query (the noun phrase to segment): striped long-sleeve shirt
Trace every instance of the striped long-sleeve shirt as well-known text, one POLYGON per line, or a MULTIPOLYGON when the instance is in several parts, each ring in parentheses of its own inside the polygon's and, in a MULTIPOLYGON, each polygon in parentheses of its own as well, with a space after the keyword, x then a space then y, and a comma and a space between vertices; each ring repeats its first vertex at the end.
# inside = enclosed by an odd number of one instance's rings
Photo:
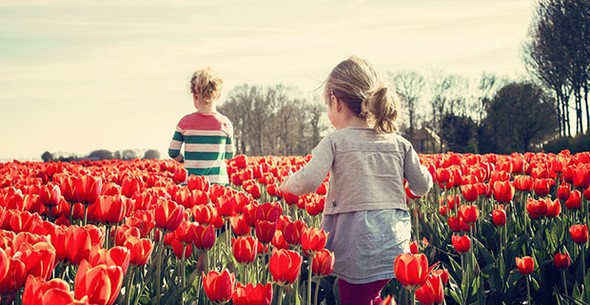
POLYGON ((233 126, 230 120, 223 115, 217 112, 204 113, 196 112, 184 116, 178 123, 169 148, 169 156, 178 161, 184 160, 184 165, 190 175, 208 176, 210 183, 228 184, 229 182, 225 161, 230 159, 234 156, 233 135, 233 126), (184 156, 180 151, 184 142, 184 156))

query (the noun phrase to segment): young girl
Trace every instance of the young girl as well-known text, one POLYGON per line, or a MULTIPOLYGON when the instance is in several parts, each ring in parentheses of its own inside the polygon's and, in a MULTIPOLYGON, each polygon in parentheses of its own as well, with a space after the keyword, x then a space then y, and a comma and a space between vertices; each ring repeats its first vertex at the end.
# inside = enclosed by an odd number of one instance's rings
POLYGON ((396 255, 409 251, 409 241, 411 233, 411 224, 404 187, 404 177, 415 195, 424 195, 432 185, 432 178, 427 169, 420 164, 418 156, 409 141, 395 133, 399 107, 398 98, 390 84, 366 61, 357 57, 352 57, 338 64, 329 75, 325 83, 324 93, 329 119, 336 131, 324 137, 312 152, 312 157, 307 165, 287 179, 281 186, 282 191, 298 195, 314 192, 330 172, 329 187, 321 227, 329 233, 327 247, 335 253, 334 275, 338 277, 338 281, 341 304, 379 304, 381 290, 393 276, 393 263, 396 255))
POLYGON ((231 159, 234 153, 233 142, 233 125, 228 118, 216 111, 215 104, 219 98, 222 84, 222 80, 210 67, 196 71, 193 75, 190 82, 190 87, 196 112, 184 116, 178 123, 169 148, 169 156, 175 160, 183 163, 189 175, 207 176, 210 182, 227 185, 229 181, 227 173, 225 160, 231 159), (184 142, 184 156, 180 151, 184 142))

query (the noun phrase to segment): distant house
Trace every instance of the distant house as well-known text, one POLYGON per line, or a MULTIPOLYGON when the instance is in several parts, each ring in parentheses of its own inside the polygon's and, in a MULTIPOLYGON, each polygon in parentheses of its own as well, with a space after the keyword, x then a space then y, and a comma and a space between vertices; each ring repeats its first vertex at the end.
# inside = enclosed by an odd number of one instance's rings
POLYGON ((423 127, 413 133, 413 135, 409 139, 413 146, 415 150, 419 153, 440 153, 445 152, 447 148, 445 144, 441 139, 439 135, 437 134, 431 129, 427 127, 423 127))

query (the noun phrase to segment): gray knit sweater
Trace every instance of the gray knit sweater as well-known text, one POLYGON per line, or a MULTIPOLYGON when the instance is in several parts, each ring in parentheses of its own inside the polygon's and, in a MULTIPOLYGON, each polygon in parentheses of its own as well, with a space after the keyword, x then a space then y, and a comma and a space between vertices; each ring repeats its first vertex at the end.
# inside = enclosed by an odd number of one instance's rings
POLYGON ((407 179, 410 190, 417 196, 425 195, 432 186, 432 177, 426 168, 420 164, 418 156, 409 141, 396 134, 378 134, 371 128, 365 128, 348 127, 336 131, 324 137, 312 152, 312 157, 308 164, 288 178, 283 185, 283 189, 298 196, 315 191, 330 172, 329 189, 323 214, 327 215, 359 211, 391 209, 398 209, 407 210, 404 178, 407 179))

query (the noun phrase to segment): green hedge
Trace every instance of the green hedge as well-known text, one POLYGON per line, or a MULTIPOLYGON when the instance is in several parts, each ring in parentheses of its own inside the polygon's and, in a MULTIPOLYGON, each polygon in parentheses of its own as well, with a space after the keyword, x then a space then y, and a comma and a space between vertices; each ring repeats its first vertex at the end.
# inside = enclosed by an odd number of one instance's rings
POLYGON ((543 145, 544 151, 549 152, 558 153, 563 150, 568 149, 572 153, 576 153, 584 151, 590 151, 590 134, 580 134, 574 137, 563 137, 557 138, 548 142, 543 145))

